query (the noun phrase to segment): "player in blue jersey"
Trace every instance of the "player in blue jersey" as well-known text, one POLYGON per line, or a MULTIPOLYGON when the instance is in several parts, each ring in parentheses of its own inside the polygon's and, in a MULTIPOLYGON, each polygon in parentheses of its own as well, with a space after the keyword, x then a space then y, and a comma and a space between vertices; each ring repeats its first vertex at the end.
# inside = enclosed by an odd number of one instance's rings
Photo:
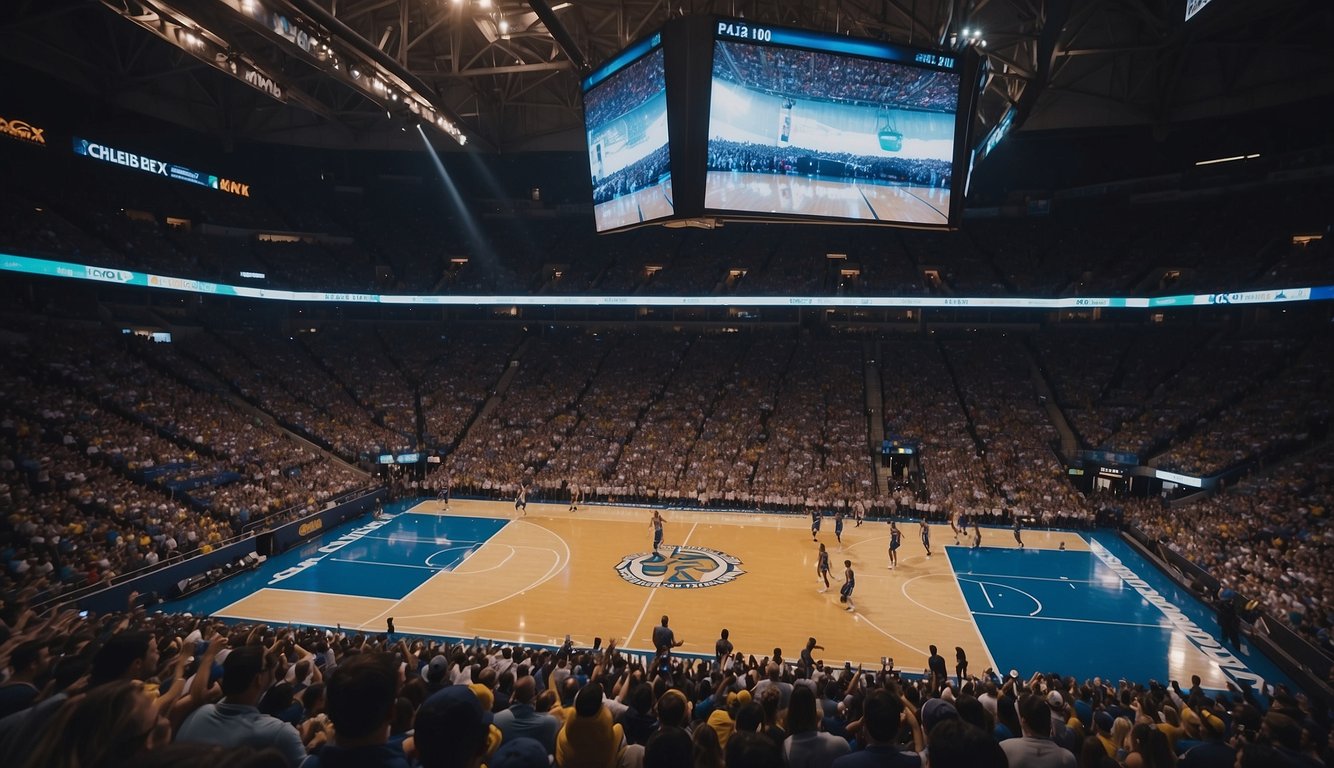
POLYGON ((651 522, 653 529, 653 549, 656 554, 662 543, 663 537, 663 519, 659 510, 654 510, 651 522))
POLYGON ((901 532, 894 521, 891 521, 890 539, 889 548, 890 569, 896 568, 897 564, 897 551, 901 544, 901 532))
POLYGON ((840 590, 840 601, 847 604, 846 610, 850 612, 855 610, 855 606, 852 598, 855 587, 855 576, 850 559, 845 561, 845 572, 844 583, 840 590))
POLYGON ((812 541, 818 541, 818 534, 821 528, 822 514, 818 509, 813 509, 811 513, 812 517, 811 522, 812 541))
POLYGON ((830 585, 829 581, 830 567, 829 555, 824 544, 822 542, 819 547, 817 566, 817 578, 823 579, 824 587, 818 591, 822 593, 827 591, 830 585))
POLYGON ((1017 544, 1017 548, 1024 548, 1021 536, 1021 523, 1017 512, 1013 517, 1013 534, 1017 544))
POLYGON ((835 513, 834 518, 836 539, 840 545, 840 549, 842 544, 841 539, 841 535, 843 531, 844 523, 843 511, 839 508, 835 513))
POLYGON ((973 538, 973 542, 972 549, 976 550, 981 547, 981 543, 982 535, 980 530, 980 526, 977 521, 974 521, 973 538))
POLYGON ((925 517, 920 522, 920 535, 922 543, 926 551, 926 555, 929 559, 931 556, 930 537, 930 529, 925 517))

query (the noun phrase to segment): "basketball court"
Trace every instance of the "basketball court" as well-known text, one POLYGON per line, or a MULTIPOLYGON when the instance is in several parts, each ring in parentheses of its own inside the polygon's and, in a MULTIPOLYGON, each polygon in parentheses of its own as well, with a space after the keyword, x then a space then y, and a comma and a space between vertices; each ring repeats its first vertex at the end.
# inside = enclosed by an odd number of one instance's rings
POLYGON ((839 582, 823 593, 815 572, 818 545, 812 541, 809 516, 665 510, 665 544, 652 552, 651 509, 595 505, 572 512, 563 504, 531 504, 523 517, 507 502, 456 500, 448 507, 434 500, 395 505, 381 520, 358 520, 212 589, 165 607, 243 621, 323 626, 380 633, 391 616, 399 633, 558 646, 569 633, 579 645, 615 638, 624 649, 651 650, 651 631, 665 613, 685 653, 708 655, 724 626, 738 650, 769 656, 777 646, 794 659, 809 635, 819 639, 826 662, 877 665, 886 656, 907 673, 922 671, 931 643, 953 664, 955 646, 964 648, 973 675, 985 670, 1057 671, 1080 678, 1182 680, 1199 673, 1206 688, 1223 689, 1229 680, 1284 680, 1261 655, 1221 644, 1211 613, 1122 543, 1114 532, 1023 531, 1024 548, 1017 547, 1010 529, 982 529, 982 547, 956 546, 948 525, 931 525, 933 553, 928 559, 914 522, 900 522, 903 538, 897 569, 888 568, 889 527, 885 522, 845 523, 842 546, 835 540, 833 519, 826 516, 819 538, 827 547, 835 576, 842 577, 844 560, 851 560, 857 578, 851 613, 839 601, 839 582))
POLYGON ((827 179, 812 176, 728 171, 709 171, 707 175, 705 207, 711 209, 880 221, 908 222, 944 226, 948 221, 950 189, 906 184, 880 184, 869 180, 827 179))
POLYGON ((597 230, 602 231, 660 219, 671 216, 674 212, 671 183, 669 179, 637 191, 594 206, 595 221, 597 230))

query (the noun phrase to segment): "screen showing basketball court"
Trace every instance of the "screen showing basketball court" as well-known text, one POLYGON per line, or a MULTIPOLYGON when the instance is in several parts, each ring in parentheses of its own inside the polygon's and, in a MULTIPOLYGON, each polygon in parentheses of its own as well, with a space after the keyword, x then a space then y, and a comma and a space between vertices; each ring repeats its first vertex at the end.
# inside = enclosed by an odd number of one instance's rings
POLYGON ((659 34, 633 46, 584 80, 585 119, 593 195, 596 230, 603 232, 670 217, 674 212, 671 178, 664 54, 659 34))
POLYGON ((714 43, 707 147, 706 210, 945 228, 949 225, 961 80, 961 63, 951 54, 933 53, 875 42, 719 20, 714 43))

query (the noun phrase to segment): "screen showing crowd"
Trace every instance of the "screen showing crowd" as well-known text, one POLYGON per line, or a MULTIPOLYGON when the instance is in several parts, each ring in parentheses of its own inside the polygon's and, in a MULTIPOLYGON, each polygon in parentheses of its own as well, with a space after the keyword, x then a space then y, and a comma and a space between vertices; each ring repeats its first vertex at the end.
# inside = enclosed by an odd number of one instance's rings
POLYGON ((655 46, 649 53, 600 80, 585 93, 585 118, 597 232, 604 232, 671 216, 674 212, 671 178, 664 57, 663 47, 655 46))
POLYGON ((957 72, 888 60, 729 39, 721 33, 715 40, 708 130, 705 208, 709 210, 934 226, 948 226, 961 75, 957 72))

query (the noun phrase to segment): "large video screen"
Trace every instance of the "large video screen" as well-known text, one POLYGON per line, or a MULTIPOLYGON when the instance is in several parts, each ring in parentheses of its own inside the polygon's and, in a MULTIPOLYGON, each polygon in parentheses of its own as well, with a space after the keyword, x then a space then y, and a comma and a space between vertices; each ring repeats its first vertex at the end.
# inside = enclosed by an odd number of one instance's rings
POLYGON ((585 121, 593 194, 596 230, 600 233, 670 217, 674 214, 664 58, 660 35, 655 35, 637 45, 632 46, 584 80, 585 121))
POLYGON ((705 211, 947 228, 951 220, 952 199, 960 124, 961 63, 954 55, 923 51, 872 41, 719 19, 715 28, 707 141, 705 211))

